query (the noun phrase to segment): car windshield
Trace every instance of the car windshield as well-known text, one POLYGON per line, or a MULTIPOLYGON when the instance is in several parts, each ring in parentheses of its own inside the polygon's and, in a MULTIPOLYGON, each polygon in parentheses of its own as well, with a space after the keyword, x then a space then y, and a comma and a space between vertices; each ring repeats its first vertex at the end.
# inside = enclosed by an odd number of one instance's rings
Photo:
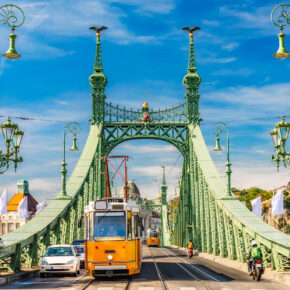
POLYGON ((51 247, 53 248, 48 248, 44 256, 46 257, 51 256, 74 256, 74 253, 71 247, 51 247))
POLYGON ((157 237, 157 232, 150 232, 150 237, 157 237))
POLYGON ((77 253, 82 254, 80 253, 85 253, 85 251, 84 247, 76 247, 77 253))
POLYGON ((84 245, 84 242, 86 241, 82 240, 76 240, 74 241, 73 241, 72 245, 84 245))
POLYGON ((94 237, 99 238, 112 237, 116 237, 114 238, 120 237, 124 238, 126 235, 126 222, 125 218, 126 218, 125 212, 95 212, 94 225, 94 237))

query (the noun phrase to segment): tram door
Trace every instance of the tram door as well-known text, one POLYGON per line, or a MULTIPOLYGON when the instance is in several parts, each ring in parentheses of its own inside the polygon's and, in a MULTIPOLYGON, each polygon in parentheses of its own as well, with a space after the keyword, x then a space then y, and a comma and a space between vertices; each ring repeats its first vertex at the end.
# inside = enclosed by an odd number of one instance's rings
POLYGON ((140 239, 140 231, 139 220, 139 216, 137 215, 133 215, 132 224, 134 237, 135 255, 135 269, 137 270, 141 268, 141 256, 140 239))

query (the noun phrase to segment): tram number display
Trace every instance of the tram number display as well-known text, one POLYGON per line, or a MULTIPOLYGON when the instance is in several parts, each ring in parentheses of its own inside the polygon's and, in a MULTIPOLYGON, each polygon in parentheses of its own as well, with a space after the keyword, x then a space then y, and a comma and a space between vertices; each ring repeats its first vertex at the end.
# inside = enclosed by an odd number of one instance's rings
POLYGON ((106 210, 107 208, 107 201, 103 200, 98 200, 100 201, 96 201, 95 204, 95 209, 98 210, 106 210))

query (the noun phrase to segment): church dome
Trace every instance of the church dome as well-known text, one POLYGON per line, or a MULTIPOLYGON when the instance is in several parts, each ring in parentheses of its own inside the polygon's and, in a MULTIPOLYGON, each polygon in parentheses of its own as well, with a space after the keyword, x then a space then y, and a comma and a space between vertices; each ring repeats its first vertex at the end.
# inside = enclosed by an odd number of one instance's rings
MULTIPOLYGON (((138 188, 134 182, 132 181, 128 181, 128 188, 129 186, 128 195, 128 199, 131 200, 139 200, 140 198, 140 192, 138 188)), ((123 186, 120 192, 120 196, 124 197, 125 195, 125 186, 123 186)))

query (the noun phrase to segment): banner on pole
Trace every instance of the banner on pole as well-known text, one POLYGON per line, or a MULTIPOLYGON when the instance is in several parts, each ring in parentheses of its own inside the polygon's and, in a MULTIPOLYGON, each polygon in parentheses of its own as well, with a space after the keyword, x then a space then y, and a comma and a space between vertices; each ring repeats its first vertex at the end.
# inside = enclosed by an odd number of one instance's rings
POLYGON ((261 200, 261 196, 257 197, 256 199, 252 200, 251 199, 252 208, 252 212, 258 216, 260 218, 262 218, 262 213, 261 200))

